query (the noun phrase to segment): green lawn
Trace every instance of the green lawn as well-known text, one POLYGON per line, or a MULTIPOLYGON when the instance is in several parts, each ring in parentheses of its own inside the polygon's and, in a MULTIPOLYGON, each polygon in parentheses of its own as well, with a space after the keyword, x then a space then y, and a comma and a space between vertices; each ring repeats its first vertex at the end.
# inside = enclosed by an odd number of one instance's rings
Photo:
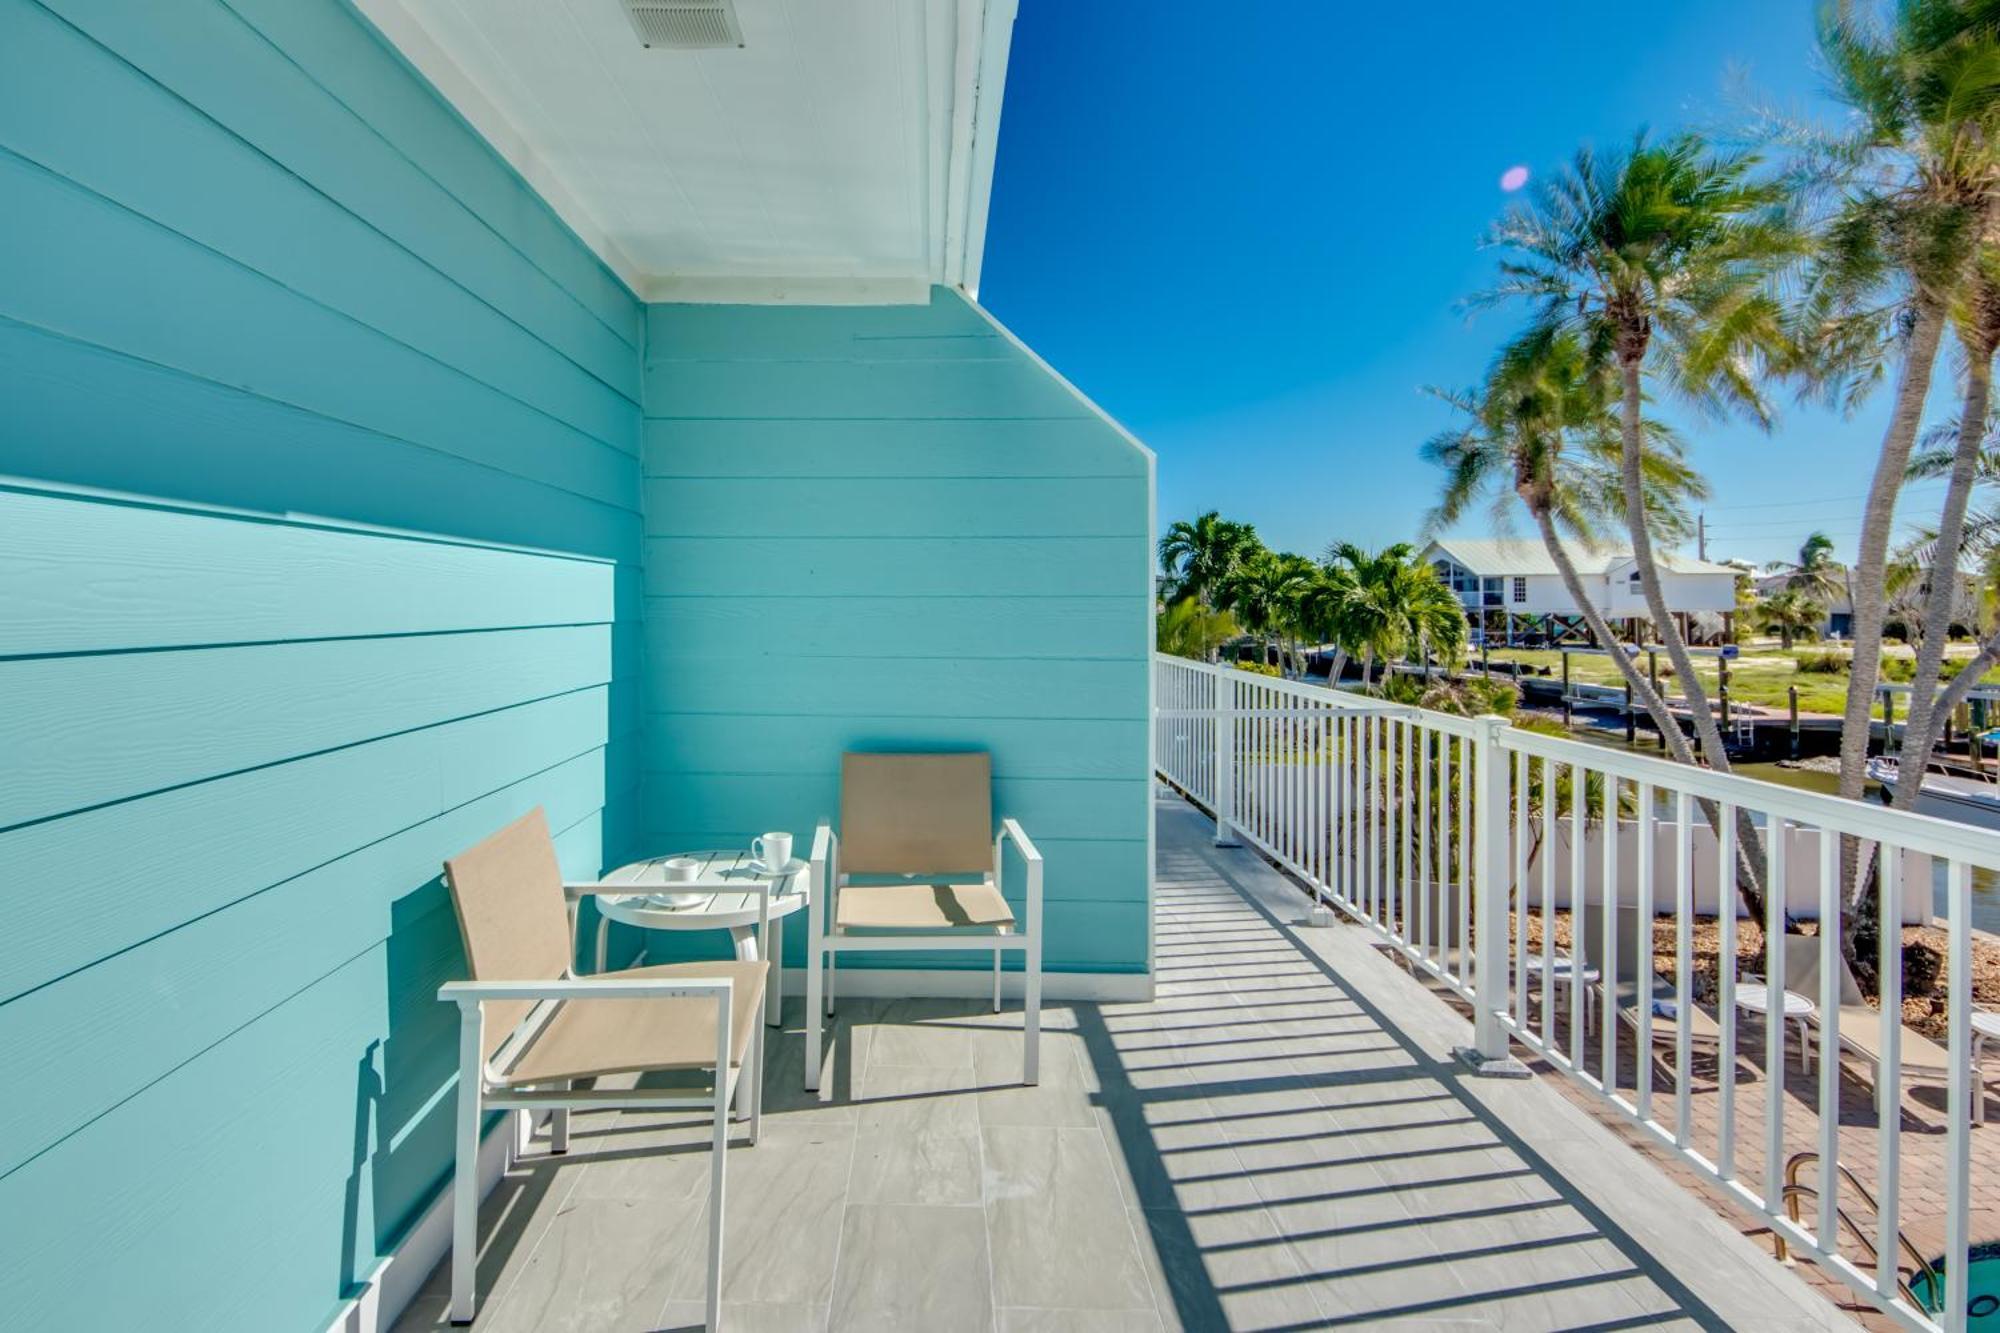
MULTIPOLYGON (((1848 672, 1800 671, 1800 658, 1818 658, 1830 650, 1808 645, 1788 652, 1771 645, 1745 645, 1740 656, 1730 664, 1731 700, 1783 709, 1788 705, 1788 688, 1797 685, 1801 711, 1840 714, 1845 708, 1848 672)), ((1571 653, 1570 660, 1571 679, 1576 682, 1617 686, 1624 682, 1608 656, 1571 653)), ((1561 654, 1554 650, 1495 649, 1488 655, 1493 662, 1519 662, 1534 667, 1547 666, 1553 675, 1561 675, 1561 654)), ((1717 662, 1713 656, 1697 655, 1697 671, 1712 698, 1717 689, 1717 662)), ((1670 695, 1679 693, 1663 653, 1659 662, 1663 689, 1670 695)), ((1914 657, 1908 649, 1891 645, 1887 654, 1908 660, 1914 657)), ((1971 656, 1971 646, 1954 645, 1949 655, 1962 658, 1971 656)), ((1986 675, 1988 683, 2000 683, 2000 669, 1986 675)), ((1477 667, 1476 655, 1469 664, 1477 667)))

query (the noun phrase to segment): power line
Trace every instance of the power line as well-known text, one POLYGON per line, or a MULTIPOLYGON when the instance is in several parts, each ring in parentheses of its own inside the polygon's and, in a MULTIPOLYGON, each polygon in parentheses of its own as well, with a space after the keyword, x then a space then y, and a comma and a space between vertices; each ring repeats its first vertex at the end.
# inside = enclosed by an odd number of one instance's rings
POLYGON ((1712 512, 1793 507, 1820 504, 1835 503, 1866 498, 1866 494, 1825 497, 1814 499, 1727 505, 1710 505, 1705 507, 1712 512))
MULTIPOLYGON (((1840 503, 1867 499, 1866 493, 1793 500, 1723 505, 1708 505, 1704 508, 1710 512, 1776 509, 1840 503)), ((1909 483, 1903 488, 1904 494, 1922 487, 1943 484, 1943 479, 1925 479, 1920 481, 1909 483)))

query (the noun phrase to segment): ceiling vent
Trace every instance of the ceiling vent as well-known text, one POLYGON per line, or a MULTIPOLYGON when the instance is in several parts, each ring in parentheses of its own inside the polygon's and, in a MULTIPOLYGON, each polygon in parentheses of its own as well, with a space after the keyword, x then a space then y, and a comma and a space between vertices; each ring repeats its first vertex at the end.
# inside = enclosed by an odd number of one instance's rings
POLYGON ((620 0, 642 45, 650 49, 712 49, 744 46, 742 33, 732 0, 620 0))

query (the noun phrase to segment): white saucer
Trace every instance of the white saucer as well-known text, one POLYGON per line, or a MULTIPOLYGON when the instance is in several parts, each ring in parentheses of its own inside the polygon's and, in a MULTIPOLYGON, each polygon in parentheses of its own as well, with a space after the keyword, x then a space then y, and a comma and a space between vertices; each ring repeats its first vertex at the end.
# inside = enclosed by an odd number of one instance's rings
POLYGON ((782 868, 774 870, 761 860, 752 859, 745 862, 745 868, 757 876, 775 878, 793 875, 807 868, 807 862, 800 858, 792 857, 782 868))
POLYGON ((646 906, 670 910, 687 908, 696 905, 709 896, 706 892, 698 890, 652 892, 643 896, 646 906))

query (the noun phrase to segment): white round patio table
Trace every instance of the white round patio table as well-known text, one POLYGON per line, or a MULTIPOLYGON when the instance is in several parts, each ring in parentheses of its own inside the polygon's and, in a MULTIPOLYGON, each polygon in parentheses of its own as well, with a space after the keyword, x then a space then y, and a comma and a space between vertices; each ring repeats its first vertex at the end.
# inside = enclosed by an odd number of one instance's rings
MULTIPOLYGON (((1802 1071, 1810 1069, 1810 1038, 1809 1021, 1817 1016, 1817 1006, 1809 997, 1785 989, 1782 993, 1783 1019, 1792 1021, 1798 1029, 1800 1047, 1799 1058, 1802 1071)), ((1735 989, 1735 1004, 1738 1009, 1768 1017, 1770 1006, 1768 987, 1763 983, 1739 982, 1735 989)))
POLYGON ((1974 1124, 1984 1125, 1984 1064, 1985 1050, 1988 1042, 2000 1048, 2000 1013, 1974 1009, 1969 1016, 1972 1038, 1972 1054, 1974 1081, 1974 1124))
POLYGON ((600 914, 596 944, 596 972, 605 972, 609 924, 614 921, 644 929, 672 931, 728 930, 739 961, 773 960, 766 986, 766 1022, 773 1027, 781 1022, 783 920, 806 905, 809 895, 806 862, 795 857, 774 875, 740 849, 673 853, 625 864, 601 878, 595 898, 600 914), (661 863, 679 857, 701 862, 694 880, 668 883, 661 863), (630 885, 630 894, 616 891, 630 885))

